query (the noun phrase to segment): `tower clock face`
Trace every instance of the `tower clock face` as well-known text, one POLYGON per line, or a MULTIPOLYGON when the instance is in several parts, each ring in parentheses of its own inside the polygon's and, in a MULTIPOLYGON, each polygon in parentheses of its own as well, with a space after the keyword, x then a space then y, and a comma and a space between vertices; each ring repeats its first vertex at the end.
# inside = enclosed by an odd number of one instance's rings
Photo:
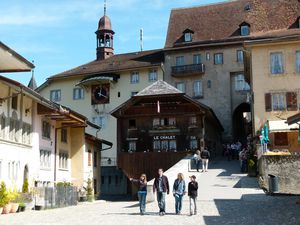
POLYGON ((92 103, 93 105, 98 104, 108 104, 109 102, 109 84, 101 84, 103 85, 92 86, 92 103))

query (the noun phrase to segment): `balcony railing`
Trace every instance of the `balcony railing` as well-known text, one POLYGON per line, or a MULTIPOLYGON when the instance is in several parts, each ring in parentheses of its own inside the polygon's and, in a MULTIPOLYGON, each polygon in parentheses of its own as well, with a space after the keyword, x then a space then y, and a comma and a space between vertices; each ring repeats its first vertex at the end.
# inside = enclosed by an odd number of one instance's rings
POLYGON ((205 73, 205 65, 201 63, 199 64, 195 64, 179 66, 173 66, 172 69, 172 76, 177 77, 191 75, 197 74, 201 74, 205 73))

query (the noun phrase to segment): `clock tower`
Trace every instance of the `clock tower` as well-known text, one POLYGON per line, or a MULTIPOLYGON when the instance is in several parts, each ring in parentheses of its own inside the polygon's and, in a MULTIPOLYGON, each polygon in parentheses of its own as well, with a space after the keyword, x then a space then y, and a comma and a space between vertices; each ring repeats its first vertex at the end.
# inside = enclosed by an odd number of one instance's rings
POLYGON ((106 0, 104 2, 104 16, 100 18, 98 25, 98 28, 96 32, 97 42, 97 60, 103 60, 108 58, 114 55, 113 42, 114 30, 113 32, 112 27, 110 19, 106 14, 106 0))

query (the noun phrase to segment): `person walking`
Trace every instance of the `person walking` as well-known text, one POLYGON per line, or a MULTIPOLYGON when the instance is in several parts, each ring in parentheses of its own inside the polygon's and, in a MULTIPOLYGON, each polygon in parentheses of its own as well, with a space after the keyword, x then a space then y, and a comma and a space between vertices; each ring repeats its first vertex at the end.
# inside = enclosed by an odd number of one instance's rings
POLYGON ((193 157, 196 165, 197 172, 199 172, 201 160, 200 152, 201 151, 197 150, 194 155, 193 157))
POLYGON ((141 174, 140 178, 138 179, 136 179, 130 178, 130 181, 138 185, 138 196, 140 208, 140 214, 143 215, 145 214, 146 206, 147 187, 147 179, 146 174, 141 174))
POLYGON ((169 185, 168 178, 164 175, 163 174, 164 170, 160 168, 158 171, 158 177, 155 178, 153 188, 153 192, 155 193, 156 191, 157 195, 157 198, 159 210, 159 215, 163 216, 166 212, 166 203, 165 199, 167 194, 169 194, 169 185))
POLYGON ((190 215, 192 216, 194 211, 194 215, 198 214, 197 213, 197 202, 196 204, 198 193, 198 184, 196 180, 196 176, 192 175, 191 177, 190 175, 190 182, 188 184, 188 192, 190 208, 190 215))
POLYGON ((186 187, 183 174, 181 173, 179 173, 176 180, 174 181, 173 190, 173 195, 175 198, 175 210, 177 215, 181 214, 182 206, 182 201, 183 197, 186 193, 186 187))
POLYGON ((203 151, 202 149, 201 155, 202 163, 202 172, 205 172, 203 171, 207 172, 208 170, 208 161, 209 163, 210 154, 206 146, 203 151))

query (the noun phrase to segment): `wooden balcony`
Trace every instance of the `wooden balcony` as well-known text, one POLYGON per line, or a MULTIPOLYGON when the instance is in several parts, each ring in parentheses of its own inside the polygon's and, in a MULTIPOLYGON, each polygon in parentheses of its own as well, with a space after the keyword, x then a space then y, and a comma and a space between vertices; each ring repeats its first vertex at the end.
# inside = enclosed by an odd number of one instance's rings
POLYGON ((204 74, 205 72, 205 65, 201 63, 202 64, 195 64, 179 66, 173 66, 172 69, 171 75, 174 77, 181 77, 200 74, 204 74))

